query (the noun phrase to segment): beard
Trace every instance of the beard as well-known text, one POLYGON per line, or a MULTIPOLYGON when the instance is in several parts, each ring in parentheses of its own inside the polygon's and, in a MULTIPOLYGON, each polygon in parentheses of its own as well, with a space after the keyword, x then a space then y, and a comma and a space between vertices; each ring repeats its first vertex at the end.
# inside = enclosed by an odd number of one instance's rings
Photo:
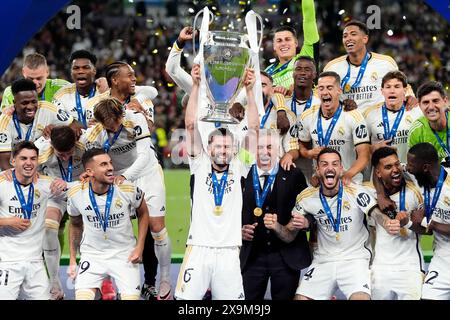
POLYGON ((414 174, 419 186, 422 187, 430 187, 432 183, 432 177, 429 175, 422 172, 417 172, 419 173, 414 174))

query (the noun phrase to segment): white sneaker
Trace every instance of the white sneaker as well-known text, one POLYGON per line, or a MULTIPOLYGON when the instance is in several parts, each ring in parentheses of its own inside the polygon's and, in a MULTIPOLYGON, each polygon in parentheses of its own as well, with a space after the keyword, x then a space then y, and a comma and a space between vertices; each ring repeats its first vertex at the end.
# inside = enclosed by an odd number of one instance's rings
POLYGON ((170 300, 171 298, 171 286, 169 282, 164 280, 162 281, 161 281, 158 293, 157 299, 160 300, 170 300))

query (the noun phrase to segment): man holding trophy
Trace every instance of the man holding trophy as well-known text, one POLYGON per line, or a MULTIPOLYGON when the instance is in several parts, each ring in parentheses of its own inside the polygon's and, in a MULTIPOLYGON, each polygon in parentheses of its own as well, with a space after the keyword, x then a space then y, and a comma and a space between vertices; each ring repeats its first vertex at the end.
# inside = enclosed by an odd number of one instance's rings
POLYGON ((234 120, 229 118, 228 111, 238 91, 244 84, 248 103, 247 112, 249 145, 256 140, 259 127, 259 119, 253 89, 255 82, 255 71, 248 68, 250 54, 244 49, 240 49, 235 45, 242 35, 238 34, 222 34, 211 32, 210 36, 214 42, 201 48, 199 56, 201 65, 195 64, 191 72, 193 85, 186 111, 185 122, 187 138, 187 148, 191 173, 191 221, 185 254, 178 278, 175 294, 176 299, 200 300, 209 287, 212 290, 212 299, 244 299, 244 295, 239 256, 239 248, 242 244, 241 231, 241 219, 242 201, 241 178, 247 176, 251 165, 242 159, 248 154, 242 149, 240 153, 233 135, 228 129, 218 128, 209 133, 207 145, 203 144, 200 134, 198 116, 200 86, 201 80, 207 88, 210 101, 215 107, 214 112, 201 120, 230 122, 234 120))

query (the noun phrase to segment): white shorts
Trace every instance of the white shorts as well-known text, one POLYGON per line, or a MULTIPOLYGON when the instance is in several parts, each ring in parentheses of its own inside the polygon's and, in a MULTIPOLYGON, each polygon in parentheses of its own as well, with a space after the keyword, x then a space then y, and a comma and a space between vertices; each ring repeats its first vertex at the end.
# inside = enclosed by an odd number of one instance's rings
POLYGON ((164 177, 162 169, 160 165, 156 164, 152 169, 150 173, 137 179, 135 182, 138 187, 145 193, 145 200, 149 209, 149 215, 152 217, 158 217, 165 216, 166 210, 166 201, 165 190, 164 177))
POLYGON ((80 262, 78 268, 77 276, 75 282, 75 290, 84 289, 100 288, 104 279, 108 276, 111 276, 115 281, 119 292, 124 295, 140 295, 140 283, 141 285, 139 264, 134 264, 130 262, 127 262, 127 257, 120 257, 110 258, 106 260, 97 257, 85 256, 81 256, 80 262))
POLYGON ((50 300, 50 284, 43 261, 21 261, 19 262, 0 262, 0 300, 14 300, 18 299, 33 300, 50 300))
POLYGON ((443 258, 439 256, 433 256, 431 261, 423 284, 422 291, 422 299, 437 300, 450 300, 450 275, 449 268, 450 264, 449 257, 443 258))
POLYGON ((422 286, 424 275, 420 270, 395 270, 395 268, 372 266, 371 272, 372 288, 372 300, 420 300, 422 292, 422 286))
POLYGON ((240 268, 239 251, 239 247, 214 248, 199 246, 187 246, 182 265, 179 272, 175 295, 175 299, 190 300, 201 300, 209 287, 211 290, 213 300, 244 300, 243 282, 240 268))
POLYGON ((337 289, 340 289, 348 300, 353 293, 362 292, 371 295, 370 284, 370 278, 369 261, 366 259, 356 259, 354 260, 347 260, 334 262, 320 263, 313 262, 305 273, 296 293, 315 300, 329 300, 337 289))

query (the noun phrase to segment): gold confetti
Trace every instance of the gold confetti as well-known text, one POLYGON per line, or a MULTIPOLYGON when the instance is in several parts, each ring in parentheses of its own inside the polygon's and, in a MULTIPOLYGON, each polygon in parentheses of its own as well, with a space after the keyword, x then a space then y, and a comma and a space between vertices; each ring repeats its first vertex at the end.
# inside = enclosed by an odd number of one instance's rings
POLYGON ((132 65, 135 66, 137 65, 136 61, 132 61, 132 65))
POLYGON ((437 37, 435 36, 432 37, 433 42, 436 42, 437 41, 437 37))
POLYGON ((154 49, 152 52, 153 54, 157 54, 158 53, 158 49, 154 49))
POLYGON ((284 9, 282 14, 285 14, 287 12, 288 8, 286 8, 284 9))

